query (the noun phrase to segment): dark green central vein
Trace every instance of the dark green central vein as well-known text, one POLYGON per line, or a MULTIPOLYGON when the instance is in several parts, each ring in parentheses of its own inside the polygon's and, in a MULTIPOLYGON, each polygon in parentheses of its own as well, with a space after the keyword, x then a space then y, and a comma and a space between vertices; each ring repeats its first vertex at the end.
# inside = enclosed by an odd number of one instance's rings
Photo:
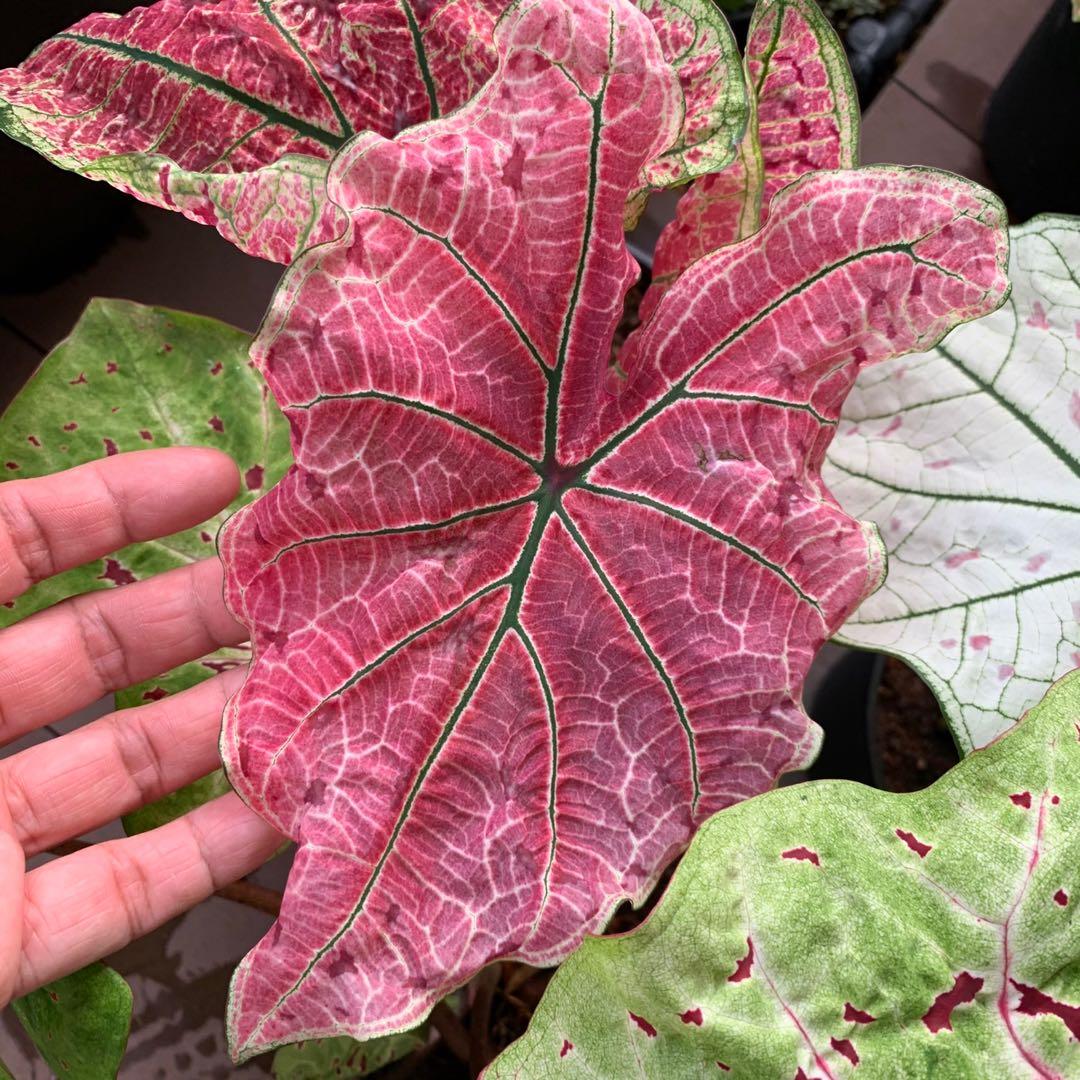
POLYGON ((1080 506, 1072 506, 1024 498, 994 494, 982 495, 932 491, 905 487, 888 482, 868 473, 860 473, 848 468, 829 458, 829 465, 838 471, 858 480, 867 480, 890 492, 946 502, 961 502, 984 503, 1021 506, 1039 510, 1056 511, 1070 513, 1080 513, 1080 506))
POLYGON ((618 432, 592 454, 582 465, 582 476, 587 473, 645 425, 683 396, 690 381, 723 351, 793 298, 804 292, 821 280, 851 264, 876 254, 899 253, 914 259, 910 244, 891 244, 856 252, 824 267, 785 293, 735 329, 701 358, 659 398, 633 421, 618 432))
POLYGON ((318 963, 352 927, 360 916, 408 820, 413 806, 430 772, 463 714, 471 702, 496 653, 510 631, 516 629, 524 588, 544 531, 553 509, 553 500, 549 499, 540 504, 519 558, 509 574, 478 591, 451 611, 404 639, 351 678, 329 697, 338 696, 377 666, 429 630, 443 623, 480 597, 509 584, 510 594, 502 616, 482 657, 474 669, 466 687, 416 776, 386 844, 353 909, 341 926, 316 953, 292 985, 267 1012, 251 1036, 255 1038, 269 1019, 299 987, 318 963))
POLYGON ((1080 462, 1064 447, 1057 442, 1029 416, 1000 394, 993 385, 979 377, 947 349, 943 343, 937 346, 937 352, 969 379, 984 393, 1003 409, 1077 476, 1080 477, 1080 462))
POLYGON ((1080 570, 1073 570, 1056 576, 1027 583, 1014 588, 980 596, 968 597, 954 603, 923 610, 908 610, 905 614, 875 619, 865 619, 854 616, 850 621, 850 625, 858 626, 881 625, 934 615, 961 608, 968 609, 977 605, 1000 599, 1011 598, 1033 590, 1080 578, 1080 570))
POLYGON ((307 67, 312 77, 334 114, 340 126, 343 137, 347 139, 355 133, 355 129, 345 114, 335 95, 331 91, 308 54, 304 50, 286 27, 281 23, 268 0, 259 0, 259 5, 266 19, 276 28, 283 38, 307 67))
POLYGON ((684 394, 685 399, 711 399, 738 402, 744 401, 776 406, 786 409, 805 412, 812 416, 820 423, 825 426, 835 427, 838 421, 826 417, 815 409, 808 403, 791 402, 784 399, 752 394, 717 391, 689 391, 684 394))
POLYGON ((781 566, 767 559, 759 552, 732 536, 723 532, 706 522, 669 505, 640 494, 633 494, 619 490, 583 482, 577 486, 592 493, 647 507, 685 524, 741 552, 763 567, 776 574, 804 601, 820 613, 820 607, 814 599, 807 595, 781 566))
POLYGON ((539 490, 516 499, 469 510, 438 521, 360 531, 345 532, 308 537, 283 547, 266 566, 272 565, 287 553, 296 549, 310 545, 338 540, 346 540, 395 536, 404 536, 427 533, 455 525, 465 521, 475 520, 538 500, 540 494, 539 490))
POLYGON ((384 206, 361 206, 354 209, 369 209, 400 221, 419 235, 435 241, 445 248, 450 255, 459 263, 462 268, 483 290, 504 316, 529 353, 537 362, 546 379, 549 373, 539 351, 505 302, 477 270, 473 267, 447 238, 424 228, 394 209, 384 206))
POLYGON ((298 409, 307 410, 323 402, 338 400, 378 400, 427 413, 470 432, 514 456, 538 472, 541 473, 541 462, 531 457, 493 433, 451 412, 446 411, 422 401, 374 390, 337 394, 322 394, 308 402, 286 405, 283 411, 290 409, 298 409))
POLYGON ((399 0, 408 23, 419 70, 428 96, 430 108, 430 119, 437 119, 441 116, 436 87, 429 66, 423 41, 423 35, 415 17, 410 0, 399 0))
MULTIPOLYGON (((556 821, 556 789, 558 769, 558 734, 554 700, 541 660, 533 642, 518 619, 514 629, 531 659, 543 692, 550 731, 552 749, 548 801, 548 813, 551 836, 548 861, 544 873, 543 885, 545 903, 549 894, 550 873, 554 861, 557 844, 556 821)), ((538 922, 544 906, 542 901, 534 927, 538 922)))
POLYGON ((696 739, 676 689, 662 662, 637 621, 605 572, 589 546, 564 508, 559 506, 557 513, 581 552, 589 563, 601 584, 619 610, 627 626, 644 652, 664 686, 672 703, 679 721, 684 730, 688 743, 693 789, 692 812, 696 812, 700 791, 696 739))
POLYGON ((65 32, 55 36, 60 39, 72 40, 84 45, 125 57, 134 61, 149 64, 194 85, 225 98, 233 103, 265 116, 269 121, 291 130, 298 135, 312 139, 333 150, 338 149, 345 141, 344 137, 327 131, 311 122, 297 117, 267 102, 261 100, 221 80, 164 56, 123 43, 65 32))

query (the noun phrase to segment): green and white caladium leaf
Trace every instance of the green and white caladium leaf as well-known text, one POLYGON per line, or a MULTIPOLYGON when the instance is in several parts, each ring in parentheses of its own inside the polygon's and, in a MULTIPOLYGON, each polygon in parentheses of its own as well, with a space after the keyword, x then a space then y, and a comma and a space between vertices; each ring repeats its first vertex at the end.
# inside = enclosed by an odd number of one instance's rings
POLYGON ((115 1078, 126 1049, 132 1012, 132 992, 126 981, 115 971, 100 963, 96 963, 14 1001, 12 1007, 32 1041, 59 1080, 111 1080, 115 1078))
MULTIPOLYGON (((495 69, 494 27, 506 0, 318 0, 163 0, 125 15, 93 14, 42 45, 23 65, 0 73, 0 129, 62 166, 111 183, 137 197, 215 227, 228 239, 251 254, 286 264, 306 246, 335 238, 344 227, 344 215, 325 196, 326 171, 333 155, 355 132, 370 131, 390 137, 407 127, 449 112, 467 102, 495 69)), ((727 164, 745 127, 747 107, 736 47, 726 20, 709 0, 641 0, 678 75, 686 103, 680 137, 645 167, 627 213, 634 218, 649 187, 675 184, 727 164)))
POLYGON ((731 164, 724 168, 715 167, 695 182, 679 201, 675 219, 663 231, 657 243, 653 265, 653 284, 642 306, 643 317, 649 314, 665 290, 691 263, 719 247, 736 242, 757 231, 776 192, 810 170, 854 167, 857 163, 859 120, 858 100, 843 45, 814 0, 759 0, 749 26, 744 64, 750 112, 745 134, 731 164))
POLYGON ((846 511, 878 524, 890 555, 884 587, 862 604, 837 637, 843 642, 896 654, 917 669, 936 693, 962 750, 985 745, 1039 699, 1053 680, 1080 664, 1080 218, 1042 217, 1012 231, 1011 298, 998 312, 957 330, 935 349, 859 375, 822 475, 846 511))
POLYGON ((1080 1075, 1080 880, 1080 672, 1067 676, 1005 737, 966 759, 932 787, 912 795, 893 795, 848 782, 823 781, 780 789, 724 810, 703 826, 650 919, 629 935, 589 939, 556 973, 525 1036, 501 1055, 485 1074, 489 1080, 513 1077, 719 1077, 754 1080, 822 1080, 845 1077, 915 1080, 1057 1079, 1080 1075))
MULTIPOLYGON (((49 355, 0 419, 0 467, 7 478, 40 476, 118 452, 174 445, 207 445, 226 451, 237 462, 243 477, 240 493, 228 509, 203 525, 168 538, 133 545, 115 554, 43 581, 17 599, 0 606, 0 628, 72 595, 119 586, 213 555, 216 533, 227 515, 273 485, 291 462, 288 426, 247 357, 250 335, 214 320, 129 302, 93 299, 70 336, 49 355)), ((116 695, 119 708, 140 705, 186 688, 225 669, 247 663, 250 652, 245 648, 228 648, 116 695)), ((221 772, 125 819, 129 832, 154 827, 221 793, 226 782, 221 772)))

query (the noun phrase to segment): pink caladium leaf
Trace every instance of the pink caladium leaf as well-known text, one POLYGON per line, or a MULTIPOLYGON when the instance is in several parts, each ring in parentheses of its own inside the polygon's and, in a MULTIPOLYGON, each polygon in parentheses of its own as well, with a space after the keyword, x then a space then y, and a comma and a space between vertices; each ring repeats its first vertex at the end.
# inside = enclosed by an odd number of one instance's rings
POLYGON ((560 960, 625 898, 639 903, 703 819, 812 759, 819 736, 799 704, 803 677, 815 652, 882 576, 875 531, 844 515, 823 489, 818 471, 842 402, 860 366, 937 341, 951 326, 995 308, 1005 294, 1003 208, 970 182, 928 171, 883 168, 814 174, 778 195, 765 228, 688 269, 610 367, 612 338, 636 270, 622 235, 623 208, 643 165, 677 137, 678 89, 648 21, 622 0, 536 0, 498 25, 499 72, 465 109, 389 140, 363 135, 336 159, 328 189, 350 220, 342 239, 304 254, 286 274, 252 352, 292 426, 295 465, 275 488, 233 517, 221 536, 229 605, 252 633, 254 665, 226 712, 221 748, 232 783, 257 811, 300 844, 279 922, 237 969, 230 1002, 231 1047, 239 1059, 291 1040, 344 1032, 361 1039, 412 1026, 451 988, 500 956, 544 965, 560 960))
POLYGON ((858 101, 843 45, 813 0, 759 0, 749 28, 744 63, 750 99, 750 116, 747 130, 732 165, 699 178, 679 201, 675 220, 666 227, 657 243, 653 267, 653 285, 641 309, 646 316, 671 282, 693 261, 720 246, 740 240, 758 229, 773 196, 784 186, 813 169, 852 168, 857 162, 859 119, 858 101))
MULTIPOLYGON (((324 196, 329 159, 357 131, 373 131, 385 136, 461 107, 490 76, 496 63, 492 32, 506 0, 318 0, 161 0, 123 16, 94 14, 46 42, 20 67, 0 72, 0 128, 60 165, 217 228, 226 238, 253 255, 288 264, 304 247, 334 239, 345 225, 340 210, 324 196)), ((642 0, 679 75, 685 98, 681 136, 645 165, 627 212, 631 221, 640 210, 649 187, 680 183, 730 162, 746 122, 747 100, 731 30, 711 0, 642 0)))

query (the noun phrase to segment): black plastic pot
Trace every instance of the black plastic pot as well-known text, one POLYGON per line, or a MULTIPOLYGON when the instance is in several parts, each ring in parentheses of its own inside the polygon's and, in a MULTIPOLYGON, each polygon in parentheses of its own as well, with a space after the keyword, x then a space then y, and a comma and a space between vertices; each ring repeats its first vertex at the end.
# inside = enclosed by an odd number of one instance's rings
POLYGON ((1043 212, 1080 214, 1080 141, 1076 116, 1080 108, 1080 24, 1072 21, 1070 0, 1056 0, 992 97, 985 124, 983 146, 986 163, 1013 218, 1022 221, 1043 212))

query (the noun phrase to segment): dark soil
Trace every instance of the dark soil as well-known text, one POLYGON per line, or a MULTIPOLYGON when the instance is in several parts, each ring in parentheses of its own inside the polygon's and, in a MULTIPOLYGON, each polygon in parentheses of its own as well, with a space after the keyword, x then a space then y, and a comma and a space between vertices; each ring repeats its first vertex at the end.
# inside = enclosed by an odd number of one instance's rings
POLYGON ((884 789, 893 792, 910 792, 925 788, 959 761, 957 749, 934 696, 920 677, 899 660, 889 657, 886 661, 878 695, 875 740, 880 762, 879 782, 884 789))

